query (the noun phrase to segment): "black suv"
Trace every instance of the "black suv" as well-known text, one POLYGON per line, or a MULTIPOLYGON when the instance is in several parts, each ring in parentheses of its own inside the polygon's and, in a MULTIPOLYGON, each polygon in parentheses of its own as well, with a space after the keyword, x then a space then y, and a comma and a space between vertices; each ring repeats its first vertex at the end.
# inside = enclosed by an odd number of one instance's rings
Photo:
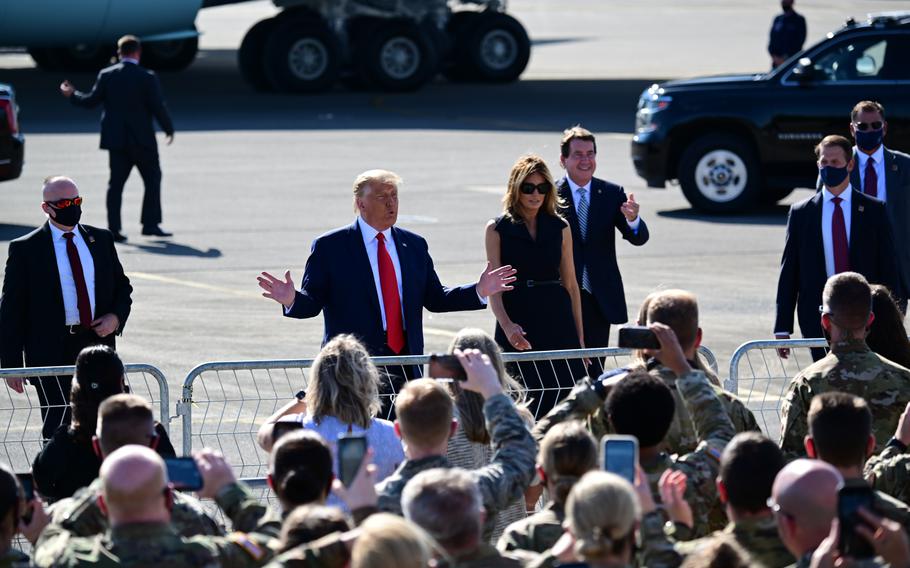
POLYGON ((709 77, 651 85, 640 97, 631 152, 636 172, 652 187, 664 187, 666 180, 678 180, 687 199, 696 208, 711 212, 745 211, 757 203, 775 203, 798 187, 815 187, 817 176, 813 148, 825 134, 849 135, 849 112, 861 100, 876 100, 885 106, 889 127, 885 144, 897 150, 910 151, 910 12, 872 15, 862 24, 849 19, 844 27, 765 74, 709 77))
POLYGON ((12 180, 18 178, 21 174, 24 156, 24 139, 18 128, 18 108, 16 104, 14 92, 11 86, 0 83, 0 181, 12 180))

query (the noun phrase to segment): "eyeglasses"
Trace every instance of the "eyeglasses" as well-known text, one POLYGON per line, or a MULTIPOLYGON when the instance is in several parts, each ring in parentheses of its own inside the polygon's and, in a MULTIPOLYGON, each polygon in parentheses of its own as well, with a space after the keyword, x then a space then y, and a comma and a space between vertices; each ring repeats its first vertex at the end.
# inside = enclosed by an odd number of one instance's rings
POLYGON ((870 123, 862 122, 855 122, 853 123, 856 130, 864 132, 869 131, 875 131, 879 130, 883 128, 883 121, 875 121, 870 123))
POLYGON ((535 184, 528 182, 520 184, 519 188, 522 193, 528 195, 533 194, 536 189, 541 195, 547 195, 552 188, 552 184, 548 182, 543 182, 539 184, 535 184))
POLYGON ((62 199, 55 201, 45 201, 46 204, 56 209, 64 209, 75 205, 80 207, 84 199, 80 196, 78 196, 70 199, 62 199))

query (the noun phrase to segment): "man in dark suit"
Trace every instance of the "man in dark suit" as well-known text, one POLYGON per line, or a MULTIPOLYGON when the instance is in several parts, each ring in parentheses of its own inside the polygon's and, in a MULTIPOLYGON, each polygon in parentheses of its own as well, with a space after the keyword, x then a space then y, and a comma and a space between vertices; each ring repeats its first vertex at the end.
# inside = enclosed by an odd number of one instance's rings
POLYGON ((354 184, 354 203, 359 216, 353 224, 333 230, 317 238, 313 243, 300 290, 296 290, 288 270, 283 281, 264 271, 258 279, 263 295, 282 304, 286 317, 309 318, 324 312, 324 343, 338 333, 356 334, 373 356, 423 354, 422 312, 424 308, 436 312, 484 309, 488 296, 511 289, 515 271, 508 265, 492 270, 486 269, 477 283, 453 288, 444 287, 435 272, 426 241, 417 234, 394 226, 398 213, 398 175, 384 170, 371 170, 359 175, 354 184))
POLYGON ((772 68, 776 68, 787 59, 801 50, 807 35, 805 18, 793 9, 794 0, 781 0, 781 6, 783 13, 775 17, 769 35, 768 51, 772 58, 772 68))
MULTIPOLYGON (((79 352, 85 347, 97 344, 115 345, 115 335, 121 334, 130 313, 132 287, 118 259, 111 233, 105 230, 79 224, 82 199, 74 182, 69 177, 49 177, 44 183, 42 208, 49 218, 42 227, 10 243, 0 302, 0 368, 73 365, 79 352)), ((60 424, 69 423, 68 406, 71 376, 52 376, 29 380, 37 390, 44 422, 43 435, 49 439, 60 424)), ((7 379, 8 386, 18 392, 23 393, 23 379, 7 379)))
POLYGON ((594 134, 578 125, 565 131, 561 143, 560 162, 567 174, 558 184, 560 197, 567 206, 563 213, 571 226, 576 276, 581 290, 585 346, 591 348, 608 346, 611 324, 625 323, 628 318, 623 284, 617 262, 615 247, 615 230, 626 240, 637 247, 645 244, 649 238, 648 227, 639 215, 639 207, 632 194, 627 197, 622 187, 593 177, 596 169, 596 143, 594 134))
MULTIPOLYGON (((824 138, 815 149, 824 188, 812 197, 791 206, 777 292, 777 309, 774 330, 777 339, 788 339, 792 333, 795 308, 803 338, 823 338, 819 312, 823 289, 829 277, 845 271, 861 273, 869 282, 884 284, 901 296, 897 262, 891 230, 883 202, 863 194, 851 187, 850 174, 855 168, 851 144, 845 137, 833 135, 824 138)), ((812 350, 816 360, 824 355, 822 350, 812 350)), ((789 354, 784 350, 782 356, 789 354)))
POLYGON ((168 146, 173 142, 174 128, 163 99, 159 82, 154 73, 139 66, 141 55, 141 44, 135 36, 124 36, 118 42, 119 63, 101 70, 91 91, 87 93, 78 92, 67 80, 60 85, 61 93, 77 106, 92 108, 103 105, 100 148, 109 150, 110 177, 106 197, 109 228, 117 242, 123 242, 127 239, 121 232, 121 206, 123 187, 133 167, 137 167, 142 177, 145 188, 141 213, 142 235, 164 237, 173 236, 160 228, 162 217, 160 198, 161 173, 153 117, 166 133, 168 146))

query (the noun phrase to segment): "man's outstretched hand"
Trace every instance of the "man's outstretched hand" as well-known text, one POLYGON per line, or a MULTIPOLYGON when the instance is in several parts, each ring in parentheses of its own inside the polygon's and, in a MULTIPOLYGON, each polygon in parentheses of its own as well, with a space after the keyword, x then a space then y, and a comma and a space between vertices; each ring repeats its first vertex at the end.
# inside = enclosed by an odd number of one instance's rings
POLYGON ((289 309, 293 305, 296 295, 296 289, 290 275, 290 271, 286 271, 284 281, 280 280, 267 272, 262 272, 257 279, 259 286, 265 291, 261 294, 265 297, 272 299, 289 309))
POLYGON ((477 293, 484 298, 506 291, 513 290, 511 283, 516 280, 516 270, 510 265, 505 265, 495 269, 491 269, 490 263, 488 262, 476 285, 477 293))
POLYGON ((68 98, 71 97, 75 90, 74 86, 67 80, 65 80, 60 84, 59 88, 62 95, 68 98))

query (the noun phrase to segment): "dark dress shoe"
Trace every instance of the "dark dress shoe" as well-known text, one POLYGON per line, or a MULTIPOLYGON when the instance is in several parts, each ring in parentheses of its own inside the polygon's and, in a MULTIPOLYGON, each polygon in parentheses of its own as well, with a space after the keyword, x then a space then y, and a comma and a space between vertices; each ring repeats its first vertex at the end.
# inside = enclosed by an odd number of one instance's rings
POLYGON ((127 236, 119 232, 113 231, 112 232, 113 240, 118 243, 122 243, 127 241, 127 236))
POLYGON ((143 227, 142 231, 142 235, 146 236, 169 237, 173 236, 173 233, 166 232, 162 230, 159 226, 152 226, 150 227, 143 227))

